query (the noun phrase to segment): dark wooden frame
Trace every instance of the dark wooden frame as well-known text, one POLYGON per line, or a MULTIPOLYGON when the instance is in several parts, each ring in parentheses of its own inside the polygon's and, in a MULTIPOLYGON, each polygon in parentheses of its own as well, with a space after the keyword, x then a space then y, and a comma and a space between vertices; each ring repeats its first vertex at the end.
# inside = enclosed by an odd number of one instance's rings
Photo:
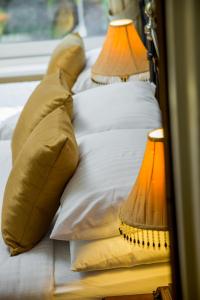
MULTIPOLYGON (((172 281, 170 299, 176 300, 182 299, 182 290, 181 283, 179 255, 177 239, 177 224, 175 202, 174 182, 173 173, 172 147, 171 138, 170 115, 169 111, 168 80, 167 64, 166 35, 165 0, 155 0, 156 6, 156 13, 157 29, 159 53, 159 58, 158 58, 153 41, 146 39, 146 44, 148 52, 148 57, 150 68, 150 81, 155 83, 157 88, 156 95, 161 108, 163 125, 165 136, 165 153, 166 173, 167 195, 168 216, 170 232, 171 252, 172 281)), ((136 295, 134 296, 130 296, 130 299, 143 299, 144 295, 136 295)), ((162 288, 158 289, 154 296, 156 299, 161 299, 159 294, 162 288), (157 292, 158 298, 156 297, 157 292)), ((147 297, 152 298, 152 294, 148 294, 147 297)), ((116 299, 123 299, 123 297, 116 297, 116 299)), ((108 297, 107 299, 112 299, 112 297, 108 297)))
POLYGON ((169 105, 168 84, 167 57, 167 50, 166 46, 167 42, 166 33, 166 28, 165 3, 166 0, 156 0, 156 14, 157 18, 158 40, 160 55, 158 69, 159 67, 159 100, 162 116, 163 126, 165 134, 165 153, 166 173, 167 195, 168 214, 168 218, 170 230, 171 252, 172 281, 172 299, 176 300, 182 299, 182 294, 180 270, 179 254, 178 247, 176 210, 175 203, 175 197, 173 171, 172 146, 170 119, 169 105))

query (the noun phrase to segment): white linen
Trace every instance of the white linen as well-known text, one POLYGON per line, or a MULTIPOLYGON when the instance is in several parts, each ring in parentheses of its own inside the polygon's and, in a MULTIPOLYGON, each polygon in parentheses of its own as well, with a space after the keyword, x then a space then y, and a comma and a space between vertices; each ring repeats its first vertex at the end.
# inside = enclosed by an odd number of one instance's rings
POLYGON ((75 95, 76 94, 80 93, 86 90, 94 88, 99 87, 99 84, 96 83, 91 80, 91 68, 87 68, 89 69, 84 69, 79 75, 72 88, 72 91, 75 95))
POLYGON ((135 180, 140 167, 143 156, 148 129, 125 129, 123 130, 113 130, 85 136, 79 139, 80 161, 77 169, 74 175, 66 187, 61 199, 61 209, 51 235, 52 239, 67 240, 78 239, 87 240, 103 238, 118 235, 119 217, 119 208, 122 202, 127 196, 135 180))
POLYGON ((13 131, 14 128, 19 117, 21 111, 24 105, 27 101, 29 97, 39 82, 37 81, 32 81, 34 82, 12 83, 0 84, 0 140, 4 140, 11 139, 13 131))
POLYGON ((137 82, 121 83, 108 86, 99 87, 95 89, 89 90, 73 96, 74 102, 74 119, 73 123, 77 137, 92 133, 115 129, 144 128, 150 129, 159 127, 161 122, 160 117, 160 110, 157 101, 154 96, 155 89, 151 84, 146 82, 136 81, 137 82))
POLYGON ((68 184, 61 198, 61 209, 57 220, 50 238, 64 240, 87 240, 103 238, 118 235, 119 213, 119 208, 123 201, 127 196, 135 180, 139 170, 143 156, 148 132, 151 129, 160 127, 160 111, 156 100, 153 95, 155 90, 149 83, 139 82, 121 83, 110 86, 100 87, 94 90, 89 90, 74 96, 74 118, 73 122, 76 134, 79 141, 80 157, 80 162, 75 174, 68 184))
POLYGON ((75 94, 79 93, 83 91, 94 87, 98 87, 100 85, 95 84, 91 79, 91 68, 92 66, 95 62, 101 50, 101 48, 96 48, 98 49, 93 49, 89 51, 86 52, 86 65, 84 69, 79 75, 77 78, 77 79, 72 88, 72 92, 75 94))
MULTIPOLYGON (((70 241, 71 270, 76 271, 86 271, 101 270, 126 267, 131 267, 139 265, 149 264, 169 261, 169 249, 163 248, 144 247, 136 245, 131 244, 120 236, 115 237, 90 241, 70 241)), ((161 241, 164 245, 164 236, 162 235, 161 241)))
POLYGON ((69 246, 63 247, 64 242, 58 240, 55 245, 55 279, 54 299, 65 300, 99 300, 106 296, 128 295, 150 293, 158 287, 168 285, 171 281, 171 272, 169 263, 156 263, 151 265, 139 266, 132 268, 116 269, 104 271, 80 272, 74 272, 70 270, 70 257, 69 246))
MULTIPOLYGON (((35 247, 32 250, 17 256, 11 257, 0 233, 0 299, 4 299, 37 300, 43 300, 51 298, 53 290, 53 241, 50 240, 48 235, 35 247)), ((1 210, 2 206, 4 189, 11 167, 11 160, 10 141, 0 141, 0 217, 1 215, 1 210)))
POLYGON ((92 67, 92 66, 96 61, 100 53, 101 49, 102 48, 94 48, 96 49, 92 49, 88 51, 86 51, 86 65, 84 70, 92 67))
POLYGON ((31 81, 33 82, 28 82, 8 83, 0 84, 0 108, 3 107, 10 107, 23 106, 26 102, 33 91, 39 83, 38 81, 31 81))
MULTIPOLYGON (((28 252, 11 258, 0 236, 0 298, 3 299, 51 299, 54 280, 55 290, 54 295, 55 299, 68 299, 72 300, 77 299, 98 299, 102 297, 98 295, 108 295, 108 289, 110 295, 117 295, 150 292, 158 286, 170 283, 170 269, 168 264, 161 264, 146 268, 141 267, 137 268, 122 270, 114 270, 103 272, 91 272, 90 274, 82 273, 77 273, 70 271, 70 259, 60 255, 61 252, 66 255, 69 251, 65 242, 53 241, 49 240, 47 235, 35 248, 28 252), (53 245, 55 245, 56 249, 60 247, 62 251, 56 251, 56 254, 53 267, 53 245)), ((1 112, 1 107, 10 107, 21 106, 25 104, 28 98, 38 83, 39 82, 26 82, 22 83, 0 84, 0 115, 4 115, 1 112)), ((11 165, 10 145, 8 141, 2 141, 0 144, 0 192, 1 198, 11 165)))

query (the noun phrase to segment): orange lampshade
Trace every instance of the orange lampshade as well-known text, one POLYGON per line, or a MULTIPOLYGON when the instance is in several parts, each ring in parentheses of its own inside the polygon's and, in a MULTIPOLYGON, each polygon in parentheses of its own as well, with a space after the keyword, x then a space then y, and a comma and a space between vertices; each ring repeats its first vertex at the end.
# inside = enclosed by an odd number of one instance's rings
POLYGON ((167 232, 168 228, 167 221, 166 195, 165 174, 164 147, 163 141, 164 141, 163 129, 158 129, 149 133, 145 153, 140 171, 134 186, 127 199, 124 203, 121 209, 121 216, 122 224, 120 227, 120 233, 124 235, 125 238, 137 243, 145 244, 149 247, 152 242, 153 247, 157 244, 161 248, 161 237, 165 247, 167 247, 167 232))
POLYGON ((132 75, 145 72, 149 69, 148 64, 147 56, 147 52, 133 24, 133 20, 125 19, 123 20, 116 20, 111 22, 109 26, 106 38, 101 52, 97 60, 92 68, 92 79, 97 82, 102 83, 106 83, 106 77, 120 77, 122 81, 126 81, 129 76, 132 75))

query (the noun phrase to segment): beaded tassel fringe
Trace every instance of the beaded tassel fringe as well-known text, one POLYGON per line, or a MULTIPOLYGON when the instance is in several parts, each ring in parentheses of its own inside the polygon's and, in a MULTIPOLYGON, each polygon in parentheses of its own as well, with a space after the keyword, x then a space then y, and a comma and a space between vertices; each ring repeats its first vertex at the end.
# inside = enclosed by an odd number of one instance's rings
POLYGON ((164 247, 164 248, 168 249, 170 247, 169 242, 169 232, 167 231, 160 231, 143 229, 130 226, 122 222, 121 221, 121 226, 119 227, 119 231, 122 236, 123 236, 125 240, 129 241, 131 244, 136 245, 143 247, 151 247, 160 249, 164 247))

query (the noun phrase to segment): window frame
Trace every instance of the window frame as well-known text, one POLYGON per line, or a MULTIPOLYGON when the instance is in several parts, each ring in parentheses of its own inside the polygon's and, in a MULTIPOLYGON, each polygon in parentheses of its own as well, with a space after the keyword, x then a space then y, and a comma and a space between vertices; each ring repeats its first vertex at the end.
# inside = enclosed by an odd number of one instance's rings
MULTIPOLYGON (((18 43, 14 43, 4 44, 0 45, 0 83, 18 82, 23 81, 28 81, 41 80, 46 70, 47 65, 51 54, 57 45, 59 44, 60 40, 49 40, 47 41, 18 43)), ((105 36, 96 36, 94 37, 88 37, 83 39, 86 51, 99 47, 101 47, 105 36)))

